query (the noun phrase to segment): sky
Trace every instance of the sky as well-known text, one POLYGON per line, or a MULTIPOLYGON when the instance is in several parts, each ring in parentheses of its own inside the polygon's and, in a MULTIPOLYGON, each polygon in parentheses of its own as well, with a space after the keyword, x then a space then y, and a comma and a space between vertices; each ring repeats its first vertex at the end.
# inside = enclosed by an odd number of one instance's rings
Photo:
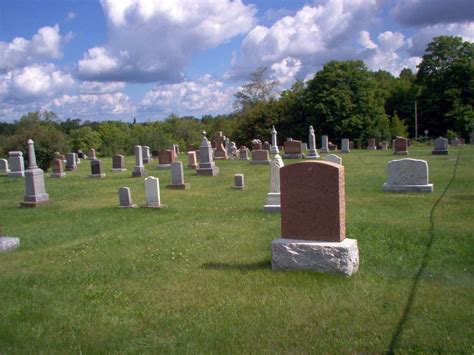
POLYGON ((436 35, 460 36, 467 41, 474 42, 474 6, 471 0, 264 0, 258 1, 234 0, 0 0, 0 121, 15 121, 28 112, 47 110, 55 112, 60 119, 115 120, 147 122, 164 119, 171 114, 196 116, 232 113, 234 95, 257 67, 267 67, 268 78, 279 81, 279 90, 289 89, 296 80, 309 80, 330 60, 362 59, 370 70, 387 70, 397 77, 404 66, 415 71, 428 44, 436 35))

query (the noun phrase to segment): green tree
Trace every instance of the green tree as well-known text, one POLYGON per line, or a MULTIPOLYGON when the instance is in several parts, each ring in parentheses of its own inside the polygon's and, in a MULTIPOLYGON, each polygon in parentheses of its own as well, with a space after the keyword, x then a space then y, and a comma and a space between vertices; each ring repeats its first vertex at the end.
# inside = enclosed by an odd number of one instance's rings
POLYGON ((70 131, 68 139, 68 143, 73 150, 81 150, 87 153, 89 149, 93 148, 96 149, 102 145, 102 139, 100 133, 95 130, 89 126, 82 126, 81 128, 70 131))
POLYGON ((398 136, 407 137, 408 133, 407 128, 403 120, 400 119, 396 111, 395 111, 390 121, 390 130, 391 138, 394 138, 398 136))

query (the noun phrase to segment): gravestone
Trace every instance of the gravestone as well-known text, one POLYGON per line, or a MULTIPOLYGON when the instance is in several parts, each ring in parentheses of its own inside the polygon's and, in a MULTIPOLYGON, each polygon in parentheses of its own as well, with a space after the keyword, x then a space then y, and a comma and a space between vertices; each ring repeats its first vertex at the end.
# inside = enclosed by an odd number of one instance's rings
POLYGON ((381 149, 386 151, 387 149, 388 151, 388 142, 384 141, 381 143, 381 149))
POLYGON ((125 169, 125 164, 124 157, 123 155, 117 154, 112 157, 112 171, 116 172, 120 172, 127 171, 126 167, 125 169))
POLYGON ((337 145, 333 144, 332 142, 328 142, 328 147, 329 151, 336 151, 337 149, 337 145))
POLYGON ((228 153, 228 148, 230 143, 230 139, 226 137, 224 141, 224 148, 228 153))
POLYGON ((157 169, 168 169, 171 167, 171 163, 172 163, 177 159, 173 150, 160 150, 159 152, 159 156, 158 158, 159 162, 157 166, 157 169))
POLYGON ((8 176, 11 177, 23 177, 25 176, 23 154, 21 151, 11 151, 7 154, 9 154, 8 163, 10 167, 10 171, 8 172, 8 176))
POLYGON ((66 176, 66 173, 64 172, 63 165, 63 160, 61 159, 54 159, 52 165, 52 172, 50 176, 50 177, 55 178, 62 178, 66 176))
POLYGON ((320 152, 327 153, 329 152, 328 143, 328 137, 327 135, 323 135, 321 139, 321 147, 320 152))
POLYGON ((308 141, 309 143, 309 149, 308 153, 307 158, 311 159, 318 158, 319 156, 316 146, 316 140, 314 131, 313 126, 310 126, 309 129, 308 141))
POLYGON ((153 150, 152 153, 152 158, 158 159, 159 155, 159 150, 153 150))
POLYGON ((89 155, 87 159, 90 160, 95 160, 97 159, 96 154, 96 152, 94 148, 91 148, 89 152, 89 155))
POLYGON ((131 192, 129 187, 121 187, 118 189, 119 201, 119 206, 117 207, 124 208, 135 208, 138 206, 132 202, 131 192))
POLYGON ((233 141, 229 143, 228 150, 228 156, 235 160, 236 156, 237 158, 238 150, 236 146, 235 141, 234 143, 233 141))
POLYGON ((353 141, 349 141, 349 148, 350 150, 354 150, 355 149, 354 142, 353 141))
POLYGON ((349 140, 350 139, 342 139, 341 142, 341 152, 344 153, 350 153, 349 140))
POLYGON ((180 152, 179 151, 179 145, 177 144, 172 144, 170 150, 172 150, 176 158, 178 156, 180 152))
POLYGON ((196 152, 194 151, 188 151, 187 155, 188 157, 188 168, 195 169, 196 169, 198 165, 197 163, 197 159, 196 152))
POLYGON ((251 159, 250 164, 270 164, 270 158, 269 151, 267 150, 262 150, 254 150, 251 152, 252 156, 252 161, 251 159))
POLYGON ((5 159, 0 159, 0 174, 6 174, 10 172, 9 166, 8 165, 8 161, 5 159))
POLYGON ((206 132, 204 130, 202 134, 203 137, 199 151, 200 153, 200 162, 198 168, 195 173, 200 176, 217 176, 219 173, 219 167, 215 166, 215 162, 213 161, 212 148, 206 136, 206 132))
POLYGON ((262 144, 260 140, 255 139, 253 140, 252 141, 252 151, 255 150, 262 150, 262 144))
POLYGON ((187 144, 187 149, 186 147, 187 152, 191 151, 195 151, 198 150, 198 146, 197 148, 196 146, 191 144, 187 144))
POLYGON ((408 146, 407 139, 402 137, 396 137, 394 144, 394 154, 397 155, 408 155, 407 146, 408 146))
POLYGON ((457 137, 456 137, 452 139, 450 144, 453 146, 460 146, 461 144, 461 142, 459 138, 457 137))
POLYGON ((226 138, 222 133, 220 130, 215 137, 216 149, 214 156, 214 159, 219 160, 227 160, 227 152, 224 147, 224 143, 226 138))
POLYGON ((367 150, 377 150, 376 143, 374 138, 370 138, 369 140, 368 138, 368 145, 367 150))
POLYGON ((302 142, 298 140, 291 140, 293 141, 288 141, 284 142, 284 158, 295 159, 301 159, 305 157, 302 150, 302 142))
POLYGON ((76 153, 67 153, 66 156, 66 170, 69 171, 73 171, 77 169, 77 157, 76 153))
POLYGON ((270 151, 271 147, 270 143, 266 141, 265 141, 262 146, 262 149, 265 150, 270 151))
POLYGON ((34 142, 29 138, 28 143, 28 157, 29 161, 28 168, 25 172, 25 187, 26 193, 23 201, 21 204, 22 207, 36 207, 44 204, 49 203, 49 195, 46 193, 44 179, 44 171, 37 166, 35 153, 34 146, 34 142))
POLYGON ((152 157, 150 153, 150 147, 148 146, 142 146, 143 162, 143 164, 147 164, 152 163, 152 157))
POLYGON ((333 154, 329 154, 323 159, 326 161, 341 165, 342 165, 342 158, 337 155, 333 154))
POLYGON ((349 276, 358 271, 359 257, 357 240, 346 238, 345 214, 344 167, 330 162, 314 161, 307 161, 289 165, 280 169, 281 187, 281 237, 273 241, 271 245, 273 270, 308 270, 322 272, 338 273, 349 276))
POLYGON ((135 155, 135 166, 133 171, 132 172, 132 177, 143 177, 147 175, 147 173, 143 164, 142 147, 143 146, 137 145, 136 145, 134 149, 135 155))
POLYGON ((5 252, 13 250, 20 246, 20 239, 15 237, 0 236, 0 252, 5 252))
POLYGON ((432 152, 433 155, 448 155, 448 139, 441 137, 437 138, 436 138, 434 142, 435 144, 434 150, 432 152))
POLYGON ((184 180, 183 165, 181 161, 176 161, 171 164, 171 184, 167 185, 168 188, 185 190, 190 188, 191 187, 190 183, 185 183, 184 180))
POLYGON ((77 157, 80 159, 85 159, 85 155, 84 154, 81 150, 77 150, 77 157))
POLYGON ((270 151, 273 154, 277 154, 279 153, 279 149, 277 145, 277 132, 274 125, 273 127, 272 125, 271 136, 271 142, 272 140, 270 151))
POLYGON ((144 182, 145 186, 145 191, 146 203, 141 207, 150 208, 159 208, 157 209, 168 207, 161 203, 160 192, 159 179, 151 176, 152 177, 145 178, 144 182))
POLYGON ((249 151, 247 147, 243 146, 239 149, 239 159, 242 160, 249 160, 249 151))
POLYGON ((91 160, 91 175, 88 177, 93 178, 103 178, 107 175, 104 173, 103 172, 101 162, 101 160, 97 159, 95 160, 91 160))
POLYGON ((308 144, 304 142, 302 142, 302 151, 305 152, 308 150, 308 144))
POLYGON ((427 162, 423 160, 404 158, 406 159, 393 160, 388 163, 387 170, 387 182, 383 184, 382 191, 387 192, 433 192, 433 184, 429 184, 429 171, 427 162))
POLYGON ((244 174, 234 174, 234 186, 230 187, 233 189, 236 189, 241 190, 245 188, 246 187, 244 181, 244 174))
POLYGON ((280 168, 284 167, 284 163, 280 155, 276 154, 271 162, 270 167, 270 190, 267 196, 266 203, 263 208, 265 212, 274 213, 280 212, 280 168))

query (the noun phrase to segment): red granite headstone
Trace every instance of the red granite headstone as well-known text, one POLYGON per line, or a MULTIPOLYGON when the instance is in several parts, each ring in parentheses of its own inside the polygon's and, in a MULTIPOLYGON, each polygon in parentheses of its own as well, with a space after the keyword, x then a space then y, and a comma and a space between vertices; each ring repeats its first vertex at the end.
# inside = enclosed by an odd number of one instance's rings
POLYGON ((395 142, 395 153, 400 153, 407 152, 407 139, 402 137, 396 137, 395 142))
POLYGON ((160 149, 158 158, 159 160, 159 164, 170 164, 175 161, 175 156, 174 151, 170 150, 161 150, 160 149))
POLYGON ((270 160, 269 153, 267 150, 253 150, 252 153, 252 161, 268 161, 270 160))
POLYGON ((336 145, 331 142, 328 143, 328 148, 330 151, 334 151, 337 150, 337 145, 336 145))
POLYGON ((328 162, 318 161, 309 161, 288 165, 280 169, 281 215, 281 224, 282 238, 332 242, 342 242, 345 238, 345 193, 344 166, 328 162))
POLYGON ((53 160, 52 169, 53 173, 58 174, 62 173, 64 172, 63 167, 63 160, 61 159, 55 159, 53 160))
POLYGON ((222 133, 220 130, 215 137, 216 150, 214 153, 214 159, 218 160, 220 159, 225 160, 229 157, 227 157, 227 152, 224 147, 225 138, 226 138, 222 133))
POLYGON ((262 150, 262 143, 252 143, 252 151, 255 150, 262 150))
POLYGON ((270 151, 271 147, 270 143, 268 142, 264 142, 262 146, 263 151, 264 150, 266 150, 270 151))
POLYGON ((298 140, 294 140, 290 141, 285 141, 284 144, 284 150, 285 154, 302 154, 302 142, 298 140))

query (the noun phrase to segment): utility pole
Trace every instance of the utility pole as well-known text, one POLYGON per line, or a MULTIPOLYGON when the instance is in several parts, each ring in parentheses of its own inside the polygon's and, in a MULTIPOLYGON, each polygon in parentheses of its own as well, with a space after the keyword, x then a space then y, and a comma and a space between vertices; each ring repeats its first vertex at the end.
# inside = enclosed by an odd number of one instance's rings
POLYGON ((417 118, 417 100, 415 100, 415 139, 419 138, 418 137, 418 133, 417 118))

